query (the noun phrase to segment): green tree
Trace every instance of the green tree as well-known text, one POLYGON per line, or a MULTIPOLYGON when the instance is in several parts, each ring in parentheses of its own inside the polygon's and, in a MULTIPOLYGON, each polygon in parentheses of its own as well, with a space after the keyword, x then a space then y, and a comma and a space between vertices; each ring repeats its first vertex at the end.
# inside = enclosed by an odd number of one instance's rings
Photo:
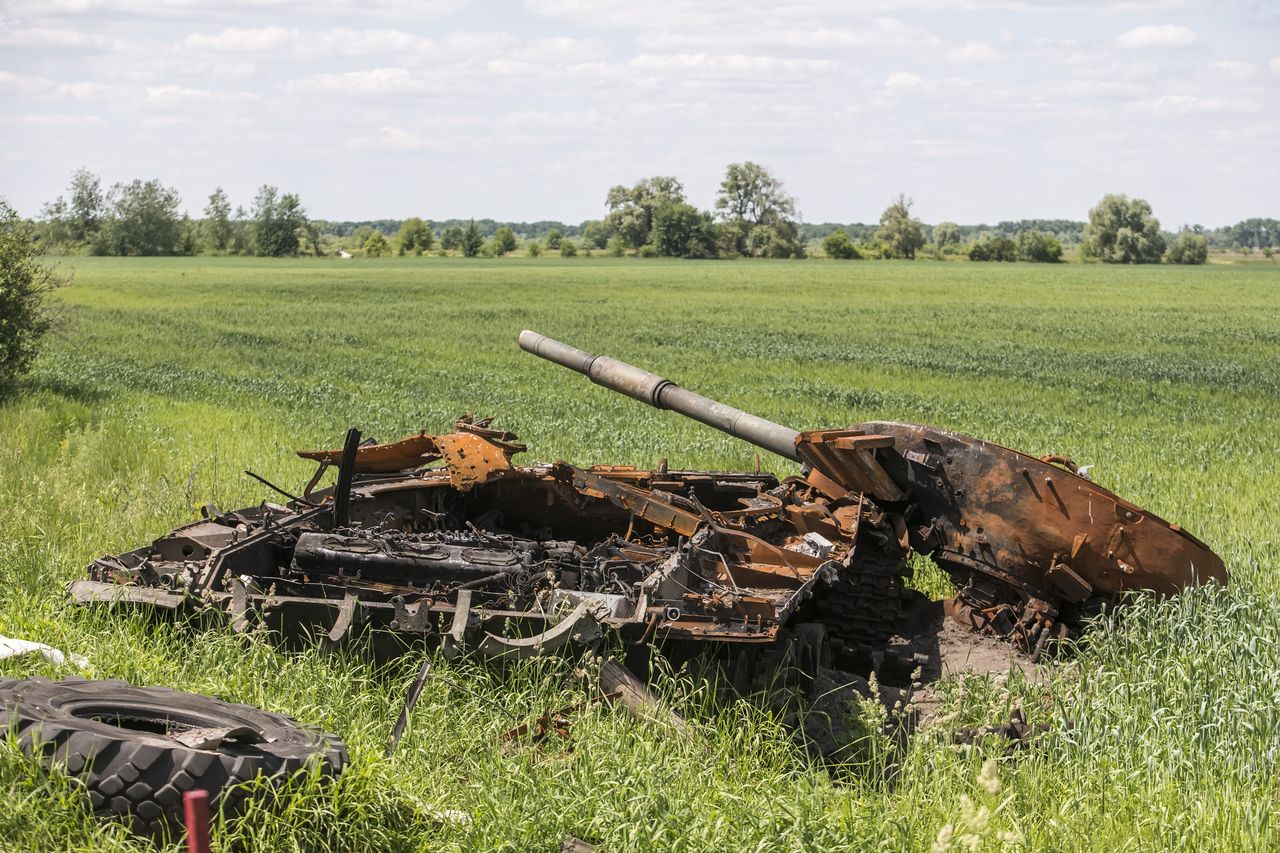
POLYGON ((829 257, 836 259, 856 259, 861 257, 854 242, 846 231, 842 229, 838 229, 826 237, 822 242, 824 253, 829 257))
POLYGON ((1198 265, 1206 262, 1208 254, 1208 244, 1205 236, 1184 229, 1172 242, 1168 251, 1168 259, 1171 264, 1198 265))
POLYGON ((528 257, 535 258, 541 254, 542 248, 540 244, 537 240, 531 240, 527 243, 526 250, 528 257))
POLYGON ((615 235, 608 240, 606 248, 610 255, 614 257, 623 257, 626 252, 626 244, 620 237, 615 235))
POLYGON ((164 186, 159 180, 142 181, 135 180, 127 184, 115 184, 109 193, 109 214, 104 219, 94 240, 93 251, 98 254, 143 256, 172 255, 180 253, 183 247, 182 218, 178 210, 182 201, 176 189, 164 186))
POLYGON ((459 247, 464 257, 477 257, 480 253, 484 245, 484 240, 474 220, 471 220, 468 226, 463 232, 459 243, 459 247))
POLYGON ((232 236, 230 244, 230 253, 238 255, 247 255, 253 253, 253 238, 252 227, 245 209, 241 206, 237 206, 232 221, 232 236))
POLYGON ((43 250, 36 245, 32 230, 4 200, 0 198, 0 396, 10 391, 15 380, 28 369, 38 350, 41 339, 51 326, 51 316, 45 300, 48 294, 62 283, 43 261, 43 250))
POLYGON ((581 231, 584 242, 588 245, 600 249, 606 248, 614 235, 606 223, 599 220, 590 220, 583 223, 581 231))
POLYGON ((735 254, 761 254, 789 256, 803 253, 795 220, 797 216, 796 200, 786 192, 784 184, 765 167, 750 161, 728 165, 714 204, 724 224, 721 234, 726 249, 735 254))
POLYGON ((396 237, 398 255, 403 255, 410 253, 418 257, 425 251, 430 251, 434 243, 434 237, 428 223, 418 217, 411 217, 402 223, 396 237))
POLYGON ((375 230, 370 235, 364 242, 362 247, 366 256, 373 258, 378 258, 390 251, 390 243, 382 232, 375 230))
POLYGON ((652 242, 653 218, 657 209, 666 205, 685 203, 683 186, 676 178, 668 176, 656 176, 640 180, 631 189, 618 184, 609 190, 605 203, 609 210, 606 222, 611 231, 621 237, 629 247, 636 248, 652 242))
POLYGON ((575 257, 577 254, 577 248, 574 242, 568 238, 563 238, 560 247, 560 257, 575 257))
POLYGON ((552 228, 547 234, 545 240, 546 248, 550 250, 559 250, 563 236, 560 230, 556 228, 552 228))
POLYGON ((917 250, 925 244, 922 226, 919 220, 912 217, 909 213, 914 201, 901 193, 885 210, 880 217, 880 226, 875 235, 887 248, 887 257, 907 259, 914 259, 917 250))
POLYGON ((659 255, 671 257, 696 258, 710 258, 716 255, 716 243, 715 226, 711 215, 683 202, 663 204, 654 210, 652 225, 652 244, 659 255))
POLYGON ((508 226, 501 226, 495 232, 492 238, 492 247, 494 255, 501 257, 511 252, 515 251, 518 246, 518 241, 513 229, 508 226))
POLYGON ((302 228, 302 236, 307 246, 309 246, 314 256, 319 257, 323 256, 324 252, 321 246, 321 242, 322 232, 321 223, 307 219, 302 228))
POLYGON ((253 221, 253 238, 256 254, 269 257, 297 256, 307 219, 298 196, 288 193, 280 194, 276 187, 264 184, 256 193, 252 215, 253 221))
POLYGON ((937 224, 933 229, 933 242, 939 246, 944 248, 950 245, 958 245, 960 241, 960 234, 959 227, 955 222, 945 221, 937 224))
POLYGON ((203 229, 206 244, 212 251, 225 252, 230 248, 233 236, 233 227, 231 219, 232 210, 227 195, 220 186, 211 194, 204 210, 205 218, 203 229))
POLYGON ((443 250, 456 251, 461 249, 464 235, 464 230, 459 226, 454 225, 445 229, 441 236, 441 246, 443 250))
POLYGON ((1035 230, 1020 232, 1016 239, 1017 259, 1026 262, 1049 263, 1057 263, 1062 261, 1063 250, 1060 242, 1054 236, 1035 230))
POLYGON ((970 261, 989 262, 1012 262, 1018 260, 1018 246, 1012 239, 986 231, 978 236, 970 245, 967 253, 970 261))
POLYGON ((1081 252, 1083 257, 1096 258, 1109 263, 1159 263, 1165 249, 1165 239, 1160 229, 1159 221, 1153 216, 1150 204, 1142 199, 1131 199, 1121 194, 1108 194, 1089 213, 1089 221, 1085 229, 1081 252))
POLYGON ((92 243, 97 236, 107 212, 107 197, 102 188, 100 176, 81 168, 72 173, 68 189, 70 201, 61 196, 43 207, 42 217, 48 222, 50 242, 80 246, 92 243))

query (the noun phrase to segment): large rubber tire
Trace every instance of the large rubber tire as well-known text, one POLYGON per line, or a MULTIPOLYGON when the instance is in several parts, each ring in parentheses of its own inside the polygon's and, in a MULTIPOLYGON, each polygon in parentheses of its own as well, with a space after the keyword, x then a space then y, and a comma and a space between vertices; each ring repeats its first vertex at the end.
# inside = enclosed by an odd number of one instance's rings
POLYGON ((41 677, 17 681, 0 681, 0 728, 15 732, 24 751, 61 765, 84 786, 96 815, 124 817, 137 832, 152 833, 181 818, 184 791, 208 790, 213 807, 233 808, 241 795, 230 787, 260 776, 283 777, 306 767, 309 761, 318 761, 323 772, 336 776, 348 760, 345 746, 338 738, 304 728, 288 717, 249 706, 161 687, 137 687, 121 681, 69 678, 55 683, 41 677), (192 748, 172 739, 197 729, 229 728, 248 728, 209 748, 192 748))

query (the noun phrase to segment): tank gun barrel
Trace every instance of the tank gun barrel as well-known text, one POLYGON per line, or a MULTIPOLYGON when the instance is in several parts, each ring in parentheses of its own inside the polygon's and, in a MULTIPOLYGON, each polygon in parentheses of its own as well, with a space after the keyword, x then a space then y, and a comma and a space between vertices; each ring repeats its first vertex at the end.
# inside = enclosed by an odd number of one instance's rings
POLYGON ((580 373, 595 383, 660 409, 671 410, 789 459, 802 461, 795 447, 798 431, 684 389, 666 378, 610 357, 590 353, 526 329, 519 335, 519 344, 525 351, 580 373))

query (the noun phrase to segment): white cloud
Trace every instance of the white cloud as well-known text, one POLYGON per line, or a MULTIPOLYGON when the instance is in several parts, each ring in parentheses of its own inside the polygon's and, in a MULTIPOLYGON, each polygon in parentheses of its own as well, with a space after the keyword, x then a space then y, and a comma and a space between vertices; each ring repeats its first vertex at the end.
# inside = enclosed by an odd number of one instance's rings
POLYGON ((799 59, 739 54, 690 53, 666 54, 645 54, 637 55, 630 63, 633 68, 649 71, 706 72, 724 75, 752 75, 783 72, 806 74, 819 74, 833 71, 838 65, 832 60, 799 59))
POLYGON ((1258 112, 1259 106, 1256 101, 1246 98, 1240 98, 1175 94, 1177 95, 1164 95, 1153 99, 1133 102, 1128 107, 1130 111, 1171 116, 1180 116, 1202 114, 1244 114, 1258 112))
POLYGON ((994 61, 998 56, 996 49, 989 42, 975 41, 970 41, 949 49, 945 54, 946 61, 962 64, 974 64, 994 61))
POLYGON ((1073 79, 1064 83, 1048 87, 1044 90, 1043 95, 1046 100, 1067 100, 1090 101, 1139 96, 1146 92, 1146 87, 1139 83, 1123 80, 1097 79, 1073 79))
POLYGON ((29 126, 59 128, 82 128, 103 125, 104 121, 100 117, 93 115, 69 114, 29 114, 21 117, 22 123, 29 126))
POLYGON ((211 105, 253 102, 261 100, 260 96, 251 92, 240 92, 222 91, 166 84, 158 86, 149 86, 145 88, 145 99, 148 104, 159 107, 197 107, 204 108, 211 105))
POLYGON ((432 87, 427 82, 417 78, 405 67, 383 67, 367 70, 339 73, 322 73, 289 81, 285 88, 288 93, 315 96, 354 96, 406 94, 415 91, 423 91, 432 87))
POLYGON ((354 137, 348 142, 348 146, 356 150, 380 153, 397 152, 440 151, 443 147, 437 137, 426 136, 418 132, 390 126, 382 126, 376 136, 362 136, 354 137))
POLYGON ((470 0, 363 0, 355 11, 348 0, 218 0, 217 4, 202 0, 66 0, 6 0, 5 10, 19 19, 47 19, 59 17, 98 15, 136 15, 151 19, 181 20, 204 17, 230 17, 252 13, 303 13, 311 17, 327 13, 373 15, 381 18, 392 17, 426 20, 451 15, 470 5, 470 0))
POLYGON ((1117 37, 1117 43, 1122 47, 1129 49, 1190 46, 1197 40, 1196 33, 1188 27, 1176 25, 1143 25, 1129 30, 1117 37))
POLYGON ((44 77, 22 75, 0 70, 0 93, 24 95, 45 93, 54 87, 54 81, 44 77))
POLYGON ((79 82, 59 84, 54 91, 54 95, 85 101, 101 101, 115 93, 115 88, 109 85, 90 81, 83 81, 79 82))
POLYGON ((184 38, 182 46, 190 50, 250 54, 284 54, 303 57, 365 56, 429 51, 434 43, 431 39, 399 30, 385 29, 358 30, 352 29, 303 30, 277 26, 248 28, 226 28, 216 33, 194 33, 184 38))
POLYGON ((1251 79, 1259 73, 1260 69, 1255 63, 1236 61, 1218 61, 1210 64, 1209 68, 1216 73, 1230 78, 1234 80, 1246 80, 1251 79))
POLYGON ((104 47, 110 43, 110 39, 100 34, 83 32, 67 29, 38 27, 30 28, 8 26, 0 24, 0 45, 27 49, 56 48, 104 47))
POLYGON ((1280 56, 1276 56, 1270 60, 1269 66, 1271 70, 1275 73, 1280 74, 1280 56))
POLYGON ((890 88, 912 88, 918 86, 922 82, 922 78, 917 74, 906 72, 896 72, 889 75, 885 80, 885 85, 890 88))

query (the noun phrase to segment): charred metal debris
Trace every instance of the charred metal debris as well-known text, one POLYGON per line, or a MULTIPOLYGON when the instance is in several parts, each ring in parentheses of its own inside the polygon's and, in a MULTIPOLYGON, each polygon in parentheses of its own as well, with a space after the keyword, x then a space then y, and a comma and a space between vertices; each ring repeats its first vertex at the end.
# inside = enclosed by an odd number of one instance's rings
POLYGON ((793 476, 657 468, 514 463, 524 448, 513 434, 465 416, 447 434, 411 436, 390 444, 364 443, 353 429, 341 450, 298 452, 318 467, 304 493, 273 503, 228 512, 206 505, 201 518, 131 552, 96 559, 70 593, 79 603, 122 601, 175 611, 200 608, 224 613, 233 629, 317 627, 325 642, 338 643, 359 626, 436 637, 448 656, 466 651, 493 658, 522 657, 595 643, 607 627, 636 649, 661 642, 750 652, 792 648, 799 659, 862 671, 884 668, 890 642, 918 595, 907 587, 912 552, 928 555, 953 578, 959 592, 946 606, 951 618, 977 631, 1009 639, 1032 656, 1078 629, 1083 618, 1132 589, 1170 595, 1189 585, 1228 579, 1222 561, 1196 537, 1097 485, 1063 457, 1033 457, 981 440, 916 424, 877 421, 842 429, 797 431, 693 393, 653 373, 525 331, 520 347, 641 402, 684 415, 799 463, 793 476), (337 466, 336 484, 320 488, 324 473, 337 466))

